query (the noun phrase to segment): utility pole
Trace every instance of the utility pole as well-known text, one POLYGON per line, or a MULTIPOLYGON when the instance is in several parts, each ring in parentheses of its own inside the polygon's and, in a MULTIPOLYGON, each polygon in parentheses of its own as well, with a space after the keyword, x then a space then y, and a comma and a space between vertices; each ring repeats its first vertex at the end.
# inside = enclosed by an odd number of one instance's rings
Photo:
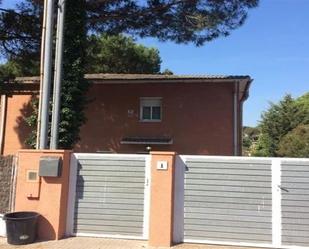
POLYGON ((41 106, 41 117, 40 132, 39 149, 47 149, 48 138, 49 110, 49 102, 51 83, 52 59, 53 32, 53 18, 54 4, 54 0, 47 0, 46 17, 46 33, 45 37, 44 60, 44 68, 43 73, 42 94, 40 101, 42 101, 41 106))
POLYGON ((53 104, 52 116, 51 131, 51 136, 50 149, 58 149, 59 120, 60 116, 61 94, 62 69, 63 54, 64 34, 65 10, 65 0, 59 0, 58 9, 57 27, 56 44, 55 67, 54 76, 54 81, 53 104))

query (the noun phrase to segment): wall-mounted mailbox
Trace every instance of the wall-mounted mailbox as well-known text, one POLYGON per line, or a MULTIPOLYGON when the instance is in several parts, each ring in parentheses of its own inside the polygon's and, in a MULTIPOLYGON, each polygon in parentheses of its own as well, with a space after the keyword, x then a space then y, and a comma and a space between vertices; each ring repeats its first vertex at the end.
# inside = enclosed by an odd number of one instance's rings
POLYGON ((61 177, 62 163, 61 157, 53 157, 49 156, 49 157, 44 156, 40 158, 39 172, 39 176, 46 177, 61 177))

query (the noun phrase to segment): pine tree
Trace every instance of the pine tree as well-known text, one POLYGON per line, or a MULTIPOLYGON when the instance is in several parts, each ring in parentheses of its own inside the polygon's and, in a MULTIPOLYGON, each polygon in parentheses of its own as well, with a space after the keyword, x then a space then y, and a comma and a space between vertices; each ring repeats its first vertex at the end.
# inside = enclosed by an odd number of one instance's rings
POLYGON ((291 157, 308 158, 309 156, 309 125, 299 125, 294 129, 283 137, 280 142, 278 146, 278 155, 284 157, 291 157))
POLYGON ((286 95, 278 104, 272 104, 268 110, 262 114, 262 119, 259 125, 261 132, 257 144, 253 153, 253 155, 258 156, 278 156, 278 147, 280 142, 283 137, 294 129, 301 124, 306 124, 306 115, 304 112, 309 110, 302 109, 298 103, 290 95, 286 95))
POLYGON ((87 49, 86 72, 89 73, 133 73, 156 74, 160 73, 161 60, 158 49, 154 48, 149 48, 136 43, 132 38, 122 35, 114 35, 112 36, 104 34, 100 35, 92 35, 88 38, 87 49))

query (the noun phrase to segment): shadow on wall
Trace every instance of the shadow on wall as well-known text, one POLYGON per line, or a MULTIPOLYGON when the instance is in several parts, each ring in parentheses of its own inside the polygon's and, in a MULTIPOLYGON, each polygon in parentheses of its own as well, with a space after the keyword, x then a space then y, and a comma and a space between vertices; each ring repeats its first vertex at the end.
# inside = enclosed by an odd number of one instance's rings
POLYGON ((20 114, 21 115, 16 118, 16 124, 17 124, 14 128, 15 132, 17 133, 20 144, 23 150, 24 149, 35 148, 35 134, 37 122, 37 115, 32 116, 32 114, 37 114, 37 98, 34 94, 30 99, 31 100, 24 104, 20 110, 20 114))
POLYGON ((56 233, 54 229, 52 224, 42 215, 40 215, 38 219, 38 239, 41 240, 55 240, 56 238, 56 233))

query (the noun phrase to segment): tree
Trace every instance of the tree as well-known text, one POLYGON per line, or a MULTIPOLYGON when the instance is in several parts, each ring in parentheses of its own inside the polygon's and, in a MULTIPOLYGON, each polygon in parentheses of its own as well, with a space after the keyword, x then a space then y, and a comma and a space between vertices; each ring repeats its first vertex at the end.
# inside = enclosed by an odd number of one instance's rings
POLYGON ((3 64, 0 64, 0 73, 4 78, 9 79, 14 79, 15 77, 40 75, 39 74, 39 61, 30 60, 27 64, 23 61, 15 60, 12 59, 3 64))
POLYGON ((309 109, 303 104, 302 97, 296 100, 293 99, 290 95, 286 95, 278 104, 271 103, 270 107, 267 111, 262 114, 262 119, 259 125, 261 132, 257 143, 254 149, 253 155, 258 156, 278 156, 279 143, 283 137, 294 129, 299 125, 304 124, 308 124, 309 109))
POLYGON ((5 9, 1 8, 1 2, 0 5, 0 52, 3 57, 10 61, 18 61, 20 65, 27 65, 32 63, 32 60, 39 61, 40 55, 41 25, 42 27, 42 7, 43 1, 37 1, 25 0, 16 5, 15 9, 5 9))
POLYGON ((283 137, 280 142, 278 148, 278 152, 277 152, 279 156, 288 157, 299 157, 308 158, 309 156, 309 125, 299 125, 294 129, 283 137))
POLYGON ((99 36, 93 35, 88 38, 86 71, 88 73, 143 73, 156 74, 160 72, 161 59, 158 50, 154 48, 148 48, 142 45, 136 44, 132 38, 122 35, 113 36, 103 35, 99 36))
MULTIPOLYGON (((84 69, 86 73, 141 73, 156 74, 160 73, 161 60, 158 49, 154 48, 149 48, 140 44, 138 44, 130 37, 120 35, 116 36, 98 35, 100 36, 92 35, 87 38, 84 69)), ((0 65, 0 74, 6 79, 13 79, 18 76, 30 76, 39 75, 39 64, 40 62, 33 59, 26 63, 22 60, 11 59, 5 63, 0 65)), ((169 74, 172 71, 166 70, 169 74)))
POLYGON ((4 83, 10 81, 10 80, 15 78, 16 76, 20 76, 21 70, 19 66, 15 63, 11 62, 8 62, 4 64, 0 64, 0 93, 3 87, 4 83))
POLYGON ((18 65, 15 64, 17 63, 11 62, 6 62, 8 63, 2 64, 0 66, 0 82, 6 81, 10 79, 20 75, 20 69, 18 65))
POLYGON ((42 10, 42 6, 33 4, 28 0, 17 5, 15 10, 1 8, 2 2, 0 0, 0 49, 1 59, 7 59, 6 63, 0 65, 0 90, 4 82, 17 76, 27 76, 38 75, 39 71, 40 45, 42 10))
POLYGON ((290 95, 286 95, 283 99, 279 104, 275 104, 271 103, 271 106, 268 111, 264 112, 262 115, 262 120, 260 124, 261 134, 260 138, 257 145, 255 154, 267 156, 275 156, 278 146, 278 144, 281 138, 282 137, 294 128, 296 127, 295 123, 297 110, 295 107, 292 97, 290 95))
POLYGON ((260 134, 260 132, 258 128, 254 127, 244 126, 243 129, 243 139, 242 143, 243 149, 243 154, 247 156, 250 156, 252 153, 252 148, 256 143, 260 134))
POLYGON ((309 124, 309 92, 296 99, 295 103, 298 107, 299 109, 299 115, 303 116, 302 117, 304 125, 305 124, 309 124))
MULTIPOLYGON (((85 4, 85 10, 87 14, 87 31, 94 33, 105 33, 109 35, 116 35, 122 33, 143 37, 155 37, 162 41, 170 40, 179 43, 185 43, 192 42, 197 45, 201 45, 216 38, 229 35, 231 31, 242 25, 246 19, 248 10, 258 6, 258 0, 198 0, 194 1, 172 0, 150 0, 146 1, 128 0, 100 1, 96 0, 87 0, 85 4)), ((43 0, 20 0, 20 3, 13 10, 0 8, 0 51, 8 55, 22 55, 29 58, 39 57, 39 51, 41 34, 42 10, 43 0)))

